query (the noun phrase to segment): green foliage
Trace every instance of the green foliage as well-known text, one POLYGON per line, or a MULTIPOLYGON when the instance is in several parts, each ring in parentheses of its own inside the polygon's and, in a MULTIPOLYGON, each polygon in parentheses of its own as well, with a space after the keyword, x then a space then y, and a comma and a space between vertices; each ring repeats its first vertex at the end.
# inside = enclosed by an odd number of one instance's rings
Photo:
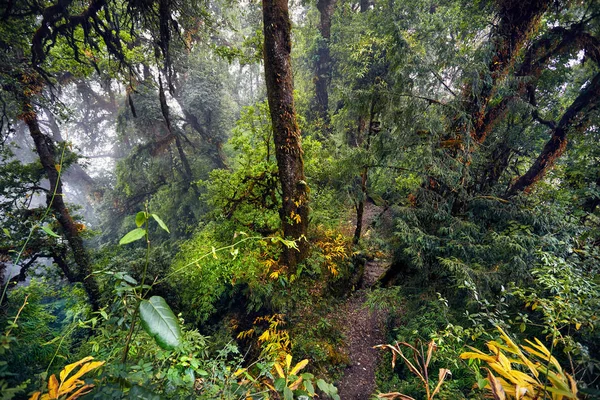
POLYGON ((85 292, 79 287, 61 287, 46 280, 40 280, 33 278, 27 287, 21 287, 11 290, 8 297, 8 307, 1 320, 3 326, 7 324, 7 331, 3 334, 0 352, 3 361, 0 365, 0 377, 4 379, 4 385, 23 388, 31 384, 34 377, 51 368, 56 369, 55 360, 61 360, 70 356, 82 337, 84 331, 77 328, 77 322, 89 315, 89 307, 86 302, 85 292), (16 323, 13 319, 20 306, 23 306, 16 323))
POLYGON ((156 339, 157 343, 162 347, 166 349, 172 349, 180 345, 181 341, 181 330, 177 320, 171 309, 162 297, 157 296, 153 296, 146 300, 142 300, 139 305, 139 312, 142 325, 145 331, 151 336, 156 339))
POLYGON ((232 137, 229 143, 235 155, 231 160, 231 169, 220 169, 212 171, 209 179, 203 183, 207 190, 205 198, 217 213, 240 224, 247 229, 268 234, 277 230, 279 223, 278 209, 280 205, 279 192, 277 188, 277 168, 271 127, 267 103, 263 102, 255 106, 245 108, 232 133, 232 137))
POLYGON ((268 254, 274 257, 275 249, 259 237, 244 242, 236 246, 231 246, 238 237, 243 240, 249 234, 239 233, 224 239, 217 234, 226 234, 230 231, 223 225, 208 224, 205 228, 188 241, 181 244, 179 252, 173 263, 170 281, 177 287, 182 303, 194 305, 185 311, 187 318, 199 322, 204 322, 221 307, 225 307, 236 291, 240 290, 249 295, 246 305, 248 310, 256 310, 261 308, 273 293, 275 283, 267 276, 268 270, 261 260, 268 259, 268 254), (228 246, 228 252, 218 253, 212 251, 228 246))

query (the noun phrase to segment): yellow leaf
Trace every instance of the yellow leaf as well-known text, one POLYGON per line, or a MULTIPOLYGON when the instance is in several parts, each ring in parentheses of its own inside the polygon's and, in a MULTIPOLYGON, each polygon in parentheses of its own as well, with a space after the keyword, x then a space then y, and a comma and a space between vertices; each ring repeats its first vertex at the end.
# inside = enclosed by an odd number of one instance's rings
POLYGON ((289 370, 290 366, 291 368, 292 356, 289 354, 287 354, 286 357, 286 364, 287 368, 285 369, 289 370))
POLYGON ((581 328, 582 324, 581 323, 577 323, 575 324, 576 330, 579 330, 581 328))
POLYGON ((304 368, 305 368, 309 361, 308 359, 304 359, 295 366, 290 373, 290 375, 297 375, 298 372, 304 368))
POLYGON ((269 338, 269 332, 267 329, 258 339, 259 342, 266 342, 269 338))
POLYGON ((51 398, 58 398, 58 392, 59 386, 58 381, 55 375, 53 374, 52 374, 49 379, 48 384, 48 393, 51 398))
POLYGON ((69 396, 66 400, 74 400, 90 392, 91 390, 94 386, 93 384, 89 384, 83 386, 76 391, 76 392, 69 396))
POLYGON ((285 377, 285 375, 282 368, 277 361, 276 363, 275 361, 274 366, 277 372, 281 379, 285 377))
POLYGON ((577 388, 577 384, 573 377, 571 375, 567 374, 565 374, 569 380, 571 392, 573 393, 575 399, 576 398, 577 398, 578 389, 577 388))
POLYGON ((62 371, 60 373, 60 382, 64 382, 69 374, 78 366, 94 359, 93 358, 92 356, 88 356, 74 363, 68 365, 64 367, 62 371))
POLYGON ((34 392, 30 398, 28 399, 31 400, 38 400, 41 394, 41 392, 37 391, 39 392, 34 392))
POLYGON ((56 164, 55 167, 56 171, 59 172, 61 171, 61 166, 60 164, 56 164))
POLYGON ((482 353, 470 352, 465 352, 460 355, 461 360, 462 359, 479 359, 484 361, 488 363, 493 363, 496 361, 495 357, 487 355, 482 353))
POLYGON ((488 370, 488 380, 490 384, 491 390, 496 400, 505 400, 506 397, 505 392, 501 384, 491 372, 492 371, 488 370))
POLYGON ((302 383, 303 379, 302 377, 298 377, 300 378, 298 379, 291 385, 288 387, 292 390, 297 390, 301 383, 302 383))
POLYGON ((90 362, 85 364, 81 367, 77 373, 76 373, 66 381, 61 384, 61 388, 58 394, 66 394, 74 390, 76 387, 77 382, 82 382, 78 379, 85 374, 101 366, 106 362, 103 361, 99 361, 95 362, 90 362))

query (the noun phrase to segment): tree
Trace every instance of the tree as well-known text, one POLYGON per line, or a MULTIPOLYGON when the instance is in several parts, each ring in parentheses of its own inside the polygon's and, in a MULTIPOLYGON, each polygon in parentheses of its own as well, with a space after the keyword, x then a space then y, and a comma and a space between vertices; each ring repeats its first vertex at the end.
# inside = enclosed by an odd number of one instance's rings
POLYGON ((282 190, 282 206, 280 212, 284 236, 289 239, 298 240, 298 249, 283 247, 282 260, 285 265, 293 268, 307 256, 306 236, 308 225, 308 186, 305 180, 300 130, 298 125, 294 103, 293 90, 293 80, 291 64, 291 22, 289 16, 287 0, 263 0, 264 57, 267 94, 273 128, 275 147, 279 178, 282 190))
POLYGON ((59 173, 61 166, 57 159, 54 151, 55 147, 41 131, 37 114, 31 104, 31 99, 23 96, 23 112, 21 117, 28 127, 31 136, 50 185, 50 189, 47 194, 47 204, 54 212, 57 220, 61 226, 73 253, 74 259, 79 267, 77 271, 73 274, 76 280, 83 283, 90 300, 92 306, 95 310, 99 308, 99 298, 100 294, 98 286, 92 275, 91 263, 76 225, 63 199, 63 189, 59 173))
POLYGON ((317 46, 317 56, 314 68, 315 98, 316 117, 322 120, 323 128, 326 133, 329 133, 331 129, 330 125, 329 108, 329 87, 332 76, 332 65, 333 61, 330 52, 330 46, 332 19, 337 0, 317 0, 317 7, 320 16, 320 20, 318 26, 320 37, 317 46))
MULTIPOLYGON (((108 0, 93 0, 87 3, 67 1, 45 2, 4 2, 0 7, 1 22, 0 27, 0 46, 3 50, 0 60, 0 82, 3 90, 1 96, 3 107, 2 121, 21 119, 27 127, 50 185, 50 192, 57 191, 48 204, 59 223, 73 253, 73 257, 79 268, 72 274, 67 274, 83 283, 94 307, 98 307, 98 287, 93 281, 90 261, 77 227, 63 197, 64 193, 59 171, 61 167, 53 138, 42 131, 39 116, 42 110, 53 110, 57 100, 57 91, 67 86, 75 79, 87 77, 95 72, 102 76, 108 75, 114 77, 124 73, 130 83, 137 80, 137 72, 134 67, 134 62, 146 61, 137 52, 146 45, 155 51, 146 52, 169 65, 169 41, 172 30, 181 31, 187 18, 193 19, 196 13, 183 10, 192 2, 182 3, 179 24, 174 20, 173 3, 165 0, 154 3, 130 2, 125 3, 108 0), (152 35, 152 41, 140 41, 140 35, 146 28, 152 35)), ((89 90, 86 95, 94 95, 89 90)))

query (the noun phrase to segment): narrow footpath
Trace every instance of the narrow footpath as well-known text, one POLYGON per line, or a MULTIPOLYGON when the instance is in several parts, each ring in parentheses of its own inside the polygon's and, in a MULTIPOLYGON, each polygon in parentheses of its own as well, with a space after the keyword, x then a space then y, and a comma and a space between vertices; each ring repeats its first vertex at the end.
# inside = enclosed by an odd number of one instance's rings
MULTIPOLYGON (((381 310, 369 310, 366 304, 367 294, 389 266, 389 259, 376 259, 366 262, 363 277, 360 288, 351 295, 341 307, 340 312, 340 323, 346 342, 350 364, 346 369, 342 378, 337 384, 341 400, 368 400, 375 391, 375 374, 380 352, 372 347, 376 345, 383 344, 385 340, 385 324, 386 312, 381 310)), ((373 205, 367 214, 369 217, 365 218, 365 226, 369 226, 374 215, 379 214, 373 205)))

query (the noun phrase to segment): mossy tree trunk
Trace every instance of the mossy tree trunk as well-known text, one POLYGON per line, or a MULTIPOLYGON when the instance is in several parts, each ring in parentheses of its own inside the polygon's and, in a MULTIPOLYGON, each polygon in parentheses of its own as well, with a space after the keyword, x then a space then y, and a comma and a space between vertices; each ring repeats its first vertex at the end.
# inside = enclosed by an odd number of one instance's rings
POLYGON ((282 192, 282 205, 280 212, 284 236, 297 241, 298 249, 283 248, 281 262, 289 267, 294 267, 306 257, 308 248, 306 238, 308 223, 308 188, 305 180, 300 130, 297 122, 293 94, 293 80, 291 64, 291 26, 287 0, 263 0, 264 50, 265 75, 268 100, 273 128, 276 156, 282 192))
POLYGON ((38 116, 31 103, 31 99, 24 96, 22 104, 23 108, 22 118, 28 128, 43 168, 49 181, 50 190, 47 196, 47 201, 61 227, 73 254, 74 260, 78 267, 76 271, 64 271, 69 280, 75 280, 82 283, 89 297, 90 303, 95 311, 100 307, 98 303, 100 294, 97 283, 92 275, 92 269, 89 257, 85 249, 78 229, 64 201, 64 195, 59 173, 60 165, 55 156, 52 139, 43 134, 40 128, 38 116))

